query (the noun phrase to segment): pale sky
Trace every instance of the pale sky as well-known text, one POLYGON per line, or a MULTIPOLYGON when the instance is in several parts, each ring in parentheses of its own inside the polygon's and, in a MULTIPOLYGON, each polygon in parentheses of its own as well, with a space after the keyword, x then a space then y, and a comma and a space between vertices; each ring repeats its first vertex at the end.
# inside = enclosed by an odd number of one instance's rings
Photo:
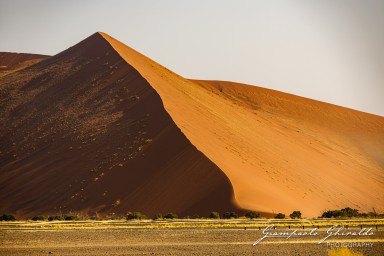
POLYGON ((0 51, 36 53, 54 55, 77 43, 97 31, 103 31, 142 53, 164 66, 187 78, 234 81, 278 90, 359 110, 384 116, 384 0, 204 0, 62 0, 0 0, 0 51))

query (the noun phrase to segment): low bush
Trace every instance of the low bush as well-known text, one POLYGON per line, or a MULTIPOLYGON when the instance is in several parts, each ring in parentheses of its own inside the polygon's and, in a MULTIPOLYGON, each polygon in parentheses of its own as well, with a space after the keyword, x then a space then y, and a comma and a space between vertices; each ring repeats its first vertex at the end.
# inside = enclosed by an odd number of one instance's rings
POLYGON ((53 216, 49 216, 48 218, 48 221, 52 221, 56 220, 60 221, 64 220, 64 217, 62 216, 57 215, 53 216))
POLYGON ((278 213, 275 217, 275 219, 284 219, 285 218, 285 214, 281 213, 278 213))
POLYGON ((220 214, 217 212, 211 212, 209 216, 210 219, 220 219, 220 214))
POLYGON ((169 213, 163 216, 165 217, 163 218, 168 219, 177 219, 178 218, 177 214, 173 213, 169 213))
POLYGON ((147 219, 147 216, 141 213, 142 212, 137 212, 131 213, 133 212, 128 212, 126 218, 128 220, 138 220, 147 219))
POLYGON ((322 216, 320 217, 325 218, 341 218, 346 217, 350 218, 354 217, 363 216, 363 214, 359 214, 358 210, 357 209, 353 209, 349 207, 339 210, 331 210, 323 212, 322 216))
POLYGON ((235 212, 226 212, 224 213, 223 214, 223 218, 225 219, 238 218, 238 214, 235 212))
POLYGON ((294 211, 289 215, 291 219, 296 219, 296 218, 300 219, 301 217, 301 212, 299 211, 294 211))
POLYGON ((77 216, 69 215, 65 215, 63 218, 64 220, 69 221, 74 221, 78 220, 78 217, 77 216))
POLYGON ((16 219, 15 215, 11 214, 3 214, 1 215, 0 216, 0 221, 15 221, 16 219))
POLYGON ((246 217, 250 219, 258 218, 260 217, 260 213, 254 211, 250 211, 246 213, 245 216, 246 217))
POLYGON ((44 221, 45 219, 45 217, 43 216, 35 216, 31 218, 31 220, 36 221, 44 221))

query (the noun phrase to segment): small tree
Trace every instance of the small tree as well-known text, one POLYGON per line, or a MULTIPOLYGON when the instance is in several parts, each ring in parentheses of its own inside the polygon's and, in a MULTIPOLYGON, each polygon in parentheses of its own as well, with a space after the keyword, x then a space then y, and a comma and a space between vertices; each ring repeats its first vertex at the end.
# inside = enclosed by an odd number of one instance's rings
POLYGON ((254 211, 250 211, 246 213, 245 216, 250 219, 258 218, 260 217, 260 213, 254 211))
POLYGON ((78 220, 78 217, 76 216, 70 215, 66 215, 62 218, 64 218, 64 220, 69 221, 73 221, 78 220))
POLYGON ((284 219, 285 218, 285 214, 281 213, 278 213, 275 217, 275 219, 284 219))
POLYGON ((226 212, 224 213, 223 214, 223 218, 225 219, 238 218, 238 214, 235 212, 226 212))
POLYGON ((64 220, 64 217, 62 216, 55 215, 57 216, 50 216, 48 217, 48 221, 51 221, 56 220, 60 221, 64 220))
POLYGON ((0 216, 0 221, 15 221, 16 219, 15 215, 11 214, 3 214, 1 215, 0 216))
POLYGON ((147 216, 143 214, 140 212, 133 212, 135 213, 128 212, 126 219, 129 220, 137 219, 141 220, 143 219, 147 219, 147 216))
POLYGON ((210 219, 220 219, 220 214, 217 212, 211 212, 209 216, 210 219))
POLYGON ((178 218, 177 214, 173 213, 169 213, 165 215, 164 218, 167 219, 177 219, 178 218))
POLYGON ((294 211, 289 215, 291 219, 296 219, 296 218, 300 219, 301 217, 301 212, 299 211, 294 211))
POLYGON ((336 218, 347 217, 352 218, 350 217, 355 217, 359 216, 359 213, 357 209, 353 209, 349 207, 339 210, 331 210, 323 212, 321 217, 324 218, 336 218))
POLYGON ((30 220, 37 221, 44 221, 45 219, 45 217, 43 216, 35 216, 30 220))
POLYGON ((340 210, 343 212, 343 215, 350 218, 359 216, 359 211, 357 209, 353 209, 349 207, 345 208, 340 210))

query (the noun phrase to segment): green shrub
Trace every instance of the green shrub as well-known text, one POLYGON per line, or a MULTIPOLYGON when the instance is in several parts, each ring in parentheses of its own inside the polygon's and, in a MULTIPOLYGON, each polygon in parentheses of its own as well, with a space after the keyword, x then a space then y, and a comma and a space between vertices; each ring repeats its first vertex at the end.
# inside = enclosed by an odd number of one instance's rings
POLYGON ((340 210, 344 213, 342 214, 344 214, 348 217, 350 218, 359 216, 359 211, 357 209, 353 209, 349 207, 345 208, 340 210))
POLYGON ((220 214, 217 212, 211 212, 209 216, 209 218, 214 219, 220 219, 220 214))
POLYGON ((250 219, 258 218, 260 217, 260 213, 254 211, 250 211, 246 213, 245 216, 246 217, 250 219))
POLYGON ((67 215, 69 216, 65 215, 64 218, 64 220, 69 221, 73 221, 78 220, 78 217, 77 216, 67 215))
POLYGON ((177 219, 178 218, 177 214, 173 213, 169 213, 165 215, 164 218, 167 219, 177 219))
POLYGON ((31 218, 31 220, 36 221, 44 221, 45 219, 45 217, 43 216, 35 216, 31 218))
POLYGON ((133 220, 137 219, 135 220, 139 219, 137 220, 147 219, 147 216, 141 213, 142 212, 137 212, 131 213, 133 212, 128 212, 127 215, 126 219, 129 220, 133 220))
POLYGON ((285 218, 285 214, 281 213, 278 213, 275 217, 275 219, 284 219, 285 218))
POLYGON ((65 219, 63 218, 65 217, 56 215, 54 216, 50 216, 48 217, 48 221, 51 221, 56 220, 61 221, 65 219))
POLYGON ((0 221, 15 221, 16 219, 15 215, 11 214, 3 214, 1 215, 0 216, 0 221))
POLYGON ((296 219, 296 218, 300 219, 301 217, 301 212, 299 211, 294 211, 289 215, 291 219, 296 219))
POLYGON ((374 212, 370 212, 366 213, 360 213, 359 212, 358 217, 365 218, 375 218, 379 217, 379 218, 381 217, 382 219, 383 215, 384 214, 378 214, 374 212))
POLYGON ((238 214, 235 212, 226 212, 224 213, 223 214, 223 218, 225 219, 238 218, 238 214))
POLYGON ((323 212, 322 216, 320 217, 325 218, 337 218, 342 217, 342 212, 339 210, 328 210, 330 211, 323 212))
POLYGON ((348 218, 356 217, 360 216, 360 215, 357 209, 353 209, 349 207, 339 210, 331 210, 323 212, 321 217, 324 218, 335 218, 350 217, 348 218))

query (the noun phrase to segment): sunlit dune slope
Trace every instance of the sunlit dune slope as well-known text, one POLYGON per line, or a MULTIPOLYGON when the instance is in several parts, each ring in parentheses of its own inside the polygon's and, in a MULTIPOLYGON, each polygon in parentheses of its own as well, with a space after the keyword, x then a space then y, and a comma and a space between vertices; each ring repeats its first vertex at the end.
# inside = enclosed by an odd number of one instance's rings
POLYGON ((177 75, 109 36, 100 33, 124 59, 144 77, 160 96, 167 112, 191 143, 214 163, 227 175, 233 186, 236 201, 241 207, 270 213, 279 212, 289 213, 294 210, 301 210, 304 216, 319 216, 323 210, 350 207, 356 208, 363 212, 374 210, 384 212, 384 118, 325 103, 267 89, 228 82, 187 80, 177 75))
POLYGON ((9 74, 0 79, 0 212, 16 213, 20 217, 29 217, 40 214, 79 213, 91 215, 122 215, 129 211, 140 211, 151 217, 158 212, 163 213, 174 212, 181 216, 192 215, 206 216, 212 211, 241 211, 233 202, 233 190, 227 176, 213 163, 194 147, 180 130, 166 111, 158 94, 153 88, 133 67, 123 60, 105 39, 97 33, 65 51, 30 67, 9 74))

